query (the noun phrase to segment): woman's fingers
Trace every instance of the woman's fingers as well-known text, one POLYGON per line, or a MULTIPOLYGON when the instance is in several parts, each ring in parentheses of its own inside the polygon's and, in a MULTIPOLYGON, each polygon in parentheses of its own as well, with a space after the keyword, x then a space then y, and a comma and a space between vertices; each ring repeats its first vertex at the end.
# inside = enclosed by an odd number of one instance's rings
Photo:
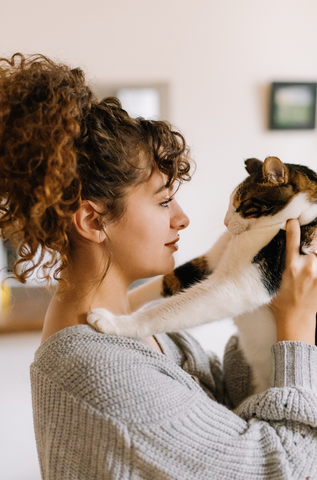
POLYGON ((287 221, 286 228, 286 264, 289 264, 296 258, 300 255, 300 242, 301 234, 299 220, 297 219, 291 219, 287 221))
POLYGON ((286 229, 286 263, 280 288, 278 293, 271 303, 271 307, 275 317, 277 328, 277 337, 278 341, 286 340, 291 341, 302 341, 314 345, 315 341, 316 314, 317 306, 317 260, 314 254, 306 255, 300 255, 300 242, 301 232, 299 222, 296 218, 287 222, 286 229))

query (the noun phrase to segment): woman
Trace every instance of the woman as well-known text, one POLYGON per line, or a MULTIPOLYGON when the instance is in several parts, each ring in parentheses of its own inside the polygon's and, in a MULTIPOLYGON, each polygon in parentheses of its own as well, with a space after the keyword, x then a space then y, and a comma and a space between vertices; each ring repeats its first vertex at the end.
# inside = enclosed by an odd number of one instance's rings
POLYGON ((119 314, 129 313, 128 287, 134 280, 170 272, 173 268, 178 232, 188 225, 188 219, 174 199, 176 184, 190 178, 190 164, 184 138, 166 123, 130 118, 116 99, 108 98, 99 103, 86 85, 82 72, 53 62, 41 56, 26 58, 18 54, 10 60, 2 60, 0 74, 0 158, 1 232, 19 244, 20 259, 13 273, 22 282, 44 261, 44 278, 49 279, 53 269, 58 286, 46 315, 42 344, 36 353, 31 374, 35 432, 41 470, 44 479, 239 479, 290 479, 317 478, 317 350, 314 344, 317 289, 317 260, 314 255, 299 256, 299 227, 296 221, 289 222, 287 228, 287 266, 280 292, 273 305, 278 331, 278 343, 272 347, 274 366, 271 389, 244 401, 237 415, 230 411, 251 393, 250 370, 244 361, 236 338, 231 339, 226 350, 223 373, 217 358, 208 356, 187 333, 160 335, 139 341, 97 333, 85 320, 91 308, 102 307, 119 314))

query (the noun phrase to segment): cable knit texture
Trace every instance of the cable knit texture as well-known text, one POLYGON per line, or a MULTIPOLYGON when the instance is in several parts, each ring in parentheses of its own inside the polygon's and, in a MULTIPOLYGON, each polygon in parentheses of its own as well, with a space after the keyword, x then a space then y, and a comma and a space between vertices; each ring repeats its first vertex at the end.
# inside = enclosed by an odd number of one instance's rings
POLYGON ((247 397, 252 387, 250 369, 246 364, 236 336, 229 341, 224 358, 224 369, 214 355, 205 353, 197 342, 187 333, 157 335, 156 338, 164 353, 158 353, 141 341, 97 333, 91 326, 80 325, 63 329, 49 338, 37 351, 31 367, 31 377, 34 423, 40 465, 43 479, 48 480, 255 480, 263 479, 317 480, 317 348, 298 342, 280 342, 272 347, 273 367, 271 388, 263 393, 247 397), (237 407, 235 415, 231 409, 237 407))

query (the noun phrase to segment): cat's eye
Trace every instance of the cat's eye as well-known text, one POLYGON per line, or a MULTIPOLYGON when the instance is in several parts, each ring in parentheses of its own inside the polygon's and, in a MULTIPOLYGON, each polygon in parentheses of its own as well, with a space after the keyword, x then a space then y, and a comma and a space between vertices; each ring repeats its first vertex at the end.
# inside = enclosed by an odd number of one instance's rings
POLYGON ((245 213, 249 213, 247 214, 254 213, 255 213, 259 211, 259 209, 255 207, 251 207, 247 208, 244 212, 245 213))
POLYGON ((246 210, 243 213, 244 217, 249 217, 254 215, 258 215, 258 217, 260 213, 259 209, 255 208, 250 208, 246 210))
POLYGON ((257 216, 258 217, 261 215, 264 205, 260 203, 257 199, 253 198, 249 198, 248 200, 242 201, 236 211, 241 213, 242 216, 245 217, 257 216))

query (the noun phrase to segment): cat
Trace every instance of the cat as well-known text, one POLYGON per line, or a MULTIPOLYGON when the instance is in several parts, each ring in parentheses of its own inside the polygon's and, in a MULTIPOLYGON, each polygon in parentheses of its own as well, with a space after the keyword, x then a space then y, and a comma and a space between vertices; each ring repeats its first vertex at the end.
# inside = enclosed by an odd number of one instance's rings
POLYGON ((303 165, 284 164, 278 157, 267 157, 264 162, 254 158, 245 161, 245 167, 249 175, 232 193, 225 221, 227 230, 206 254, 178 267, 170 274, 158 278, 131 294, 132 309, 137 309, 142 303, 164 297, 170 297, 165 302, 146 310, 136 311, 130 315, 116 316, 104 309, 93 309, 87 316, 88 322, 100 332, 139 338, 150 336, 154 334, 176 331, 233 316, 239 332, 240 343, 248 364, 252 367, 254 394, 269 389, 272 364, 270 348, 277 341, 276 326, 272 312, 268 305, 279 289, 285 264, 286 233, 285 229, 286 221, 291 218, 298 218, 301 225, 301 253, 307 254, 312 251, 311 245, 317 225, 317 174, 303 165))

